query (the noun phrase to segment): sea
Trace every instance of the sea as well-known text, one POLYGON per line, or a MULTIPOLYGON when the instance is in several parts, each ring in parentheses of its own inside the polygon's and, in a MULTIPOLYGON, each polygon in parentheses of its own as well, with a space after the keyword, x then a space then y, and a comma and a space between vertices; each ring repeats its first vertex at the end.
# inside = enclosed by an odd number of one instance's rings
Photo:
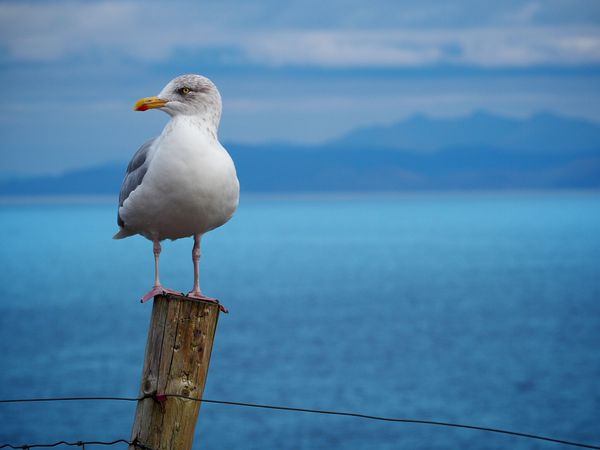
MULTIPOLYGON (((227 225, 204 236, 201 265, 203 290, 230 308, 220 317, 204 397, 208 399, 339 411, 397 418, 446 422, 501 429, 600 446, 600 192, 523 192, 305 195, 275 196, 243 195, 238 213, 227 225)), ((66 396, 137 396, 152 305, 138 302, 153 283, 152 243, 139 236, 117 241, 110 239, 117 229, 115 199, 85 198, 4 198, 0 203, 0 358, 0 399, 66 396)), ((559 449, 566 445, 475 430, 203 403, 196 431, 194 449, 559 449)), ((0 446, 67 441, 130 439, 135 402, 84 401, 0 405, 0 446)), ((183 291, 192 288, 191 238, 162 244, 161 279, 166 286, 183 291)))

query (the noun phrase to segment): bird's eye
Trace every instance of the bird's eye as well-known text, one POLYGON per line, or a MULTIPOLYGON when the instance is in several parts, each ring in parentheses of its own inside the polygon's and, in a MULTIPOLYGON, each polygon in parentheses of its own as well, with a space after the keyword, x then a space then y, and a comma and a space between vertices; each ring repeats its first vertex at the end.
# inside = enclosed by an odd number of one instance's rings
POLYGON ((184 87, 180 89, 180 93, 184 95, 188 94, 191 90, 189 87, 184 87))

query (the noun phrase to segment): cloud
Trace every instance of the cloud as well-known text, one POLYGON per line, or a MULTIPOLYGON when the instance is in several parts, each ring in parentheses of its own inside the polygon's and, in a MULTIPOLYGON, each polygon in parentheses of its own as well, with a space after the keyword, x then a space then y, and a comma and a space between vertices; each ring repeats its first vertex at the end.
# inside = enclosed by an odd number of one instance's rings
POLYGON ((533 22, 536 17, 542 10, 542 5, 538 2, 528 2, 514 9, 508 11, 499 15, 500 21, 505 23, 512 24, 529 24, 533 22))
POLYGON ((518 27, 474 28, 463 30, 400 31, 392 30, 364 31, 311 31, 268 33, 250 36, 244 49, 245 53, 256 63, 275 65, 312 65, 328 67, 346 67, 369 66, 398 67, 444 64, 458 64, 488 67, 547 65, 600 64, 600 28, 518 27))
MULTIPOLYGON (((318 27, 319 20, 309 27, 305 16, 301 25, 289 24, 289 19, 277 18, 258 27, 263 9, 241 8, 244 14, 255 19, 248 27, 239 20, 239 12, 230 6, 221 8, 213 5, 200 10, 191 5, 143 3, 135 1, 105 1, 85 3, 68 1, 56 3, 0 3, 0 37, 5 61, 60 61, 73 57, 87 57, 101 60, 123 58, 152 63, 167 61, 181 51, 212 51, 222 55, 222 64, 255 64, 269 66, 365 67, 408 67, 442 64, 452 64, 491 67, 516 67, 540 65, 600 64, 600 25, 537 25, 530 23, 541 11, 540 3, 524 3, 509 14, 502 12, 495 23, 484 26, 433 26, 413 27, 370 26, 350 27, 347 16, 338 26, 318 27)), ((407 16, 414 17, 432 10, 431 5, 420 9, 408 8, 407 16)))
POLYGON ((194 21, 185 16, 179 17, 181 9, 159 8, 133 1, 107 1, 83 3, 71 1, 53 3, 0 3, 0 27, 1 45, 10 59, 18 61, 54 61, 76 56, 92 55, 102 57, 106 53, 146 61, 159 61, 167 59, 177 49, 186 47, 205 48, 218 45, 219 41, 211 38, 217 35, 208 21, 194 21))

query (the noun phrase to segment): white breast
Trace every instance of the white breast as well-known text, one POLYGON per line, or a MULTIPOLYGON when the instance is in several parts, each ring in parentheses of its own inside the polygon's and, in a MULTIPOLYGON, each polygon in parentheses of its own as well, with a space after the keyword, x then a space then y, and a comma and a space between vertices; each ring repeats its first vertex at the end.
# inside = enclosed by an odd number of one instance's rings
POLYGON ((239 199, 239 184, 232 159, 205 123, 195 121, 191 118, 184 116, 174 118, 165 128, 154 144, 149 156, 151 160, 146 174, 141 185, 133 192, 123 205, 122 216, 128 228, 150 238, 175 239, 204 233, 222 225, 230 219, 237 207, 239 199))

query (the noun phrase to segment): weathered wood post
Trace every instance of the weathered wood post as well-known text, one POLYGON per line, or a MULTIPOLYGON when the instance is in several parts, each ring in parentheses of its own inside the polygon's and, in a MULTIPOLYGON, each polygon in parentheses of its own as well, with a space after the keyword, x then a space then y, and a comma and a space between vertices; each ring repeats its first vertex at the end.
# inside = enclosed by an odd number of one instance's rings
MULTIPOLYGON (((157 450, 188 450, 192 448, 195 427, 201 402, 174 396, 201 398, 204 391, 219 313, 219 304, 201 301, 182 296, 169 295, 155 297, 146 347, 139 400, 137 406, 130 442, 137 442, 157 450)), ((130 444, 130 450, 141 448, 130 444)))

